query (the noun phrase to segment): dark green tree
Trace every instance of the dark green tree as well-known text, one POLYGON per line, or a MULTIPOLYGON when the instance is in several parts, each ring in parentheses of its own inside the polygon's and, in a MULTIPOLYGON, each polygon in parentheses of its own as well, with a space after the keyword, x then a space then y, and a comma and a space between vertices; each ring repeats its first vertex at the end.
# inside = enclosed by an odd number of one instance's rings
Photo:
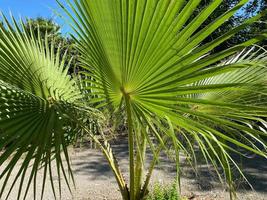
MULTIPOLYGON (((248 18, 254 15, 267 11, 267 1, 265 0, 253 0, 249 2, 243 11, 243 18, 248 18)), ((267 28, 267 15, 265 14, 258 23, 253 25, 249 27, 247 27, 247 30, 246 35, 244 34, 245 37, 247 37, 251 38, 263 32, 266 32, 267 28)), ((258 45, 265 47, 265 49, 267 45, 267 41, 265 40, 258 45)))
MULTIPOLYGON (((229 19, 220 27, 213 33, 202 42, 207 43, 225 33, 241 23, 243 21, 249 18, 265 11, 267 7, 267 0, 252 0, 244 6, 239 8, 236 14, 229 19)), ((259 22, 247 27, 236 35, 226 42, 218 46, 214 51, 219 51, 233 46, 241 43, 251 38, 255 37, 258 33, 262 33, 265 28, 266 30, 266 22, 267 18, 264 15, 259 22)), ((198 30, 202 29, 217 18, 218 18, 230 9, 240 1, 238 0, 225 0, 206 21, 198 30)), ((211 0, 205 0, 200 3, 197 9, 192 16, 192 20, 196 16, 200 14, 203 9, 213 1, 211 0)), ((260 46, 266 44, 266 41, 261 41, 260 46)))
POLYGON ((52 19, 47 19, 42 17, 38 17, 34 19, 27 19, 25 23, 25 25, 26 31, 30 32, 31 29, 36 38, 38 37, 38 32, 40 33, 40 37, 43 38, 45 38, 46 33, 51 39, 55 39, 55 38, 60 36, 60 26, 53 21, 52 19))

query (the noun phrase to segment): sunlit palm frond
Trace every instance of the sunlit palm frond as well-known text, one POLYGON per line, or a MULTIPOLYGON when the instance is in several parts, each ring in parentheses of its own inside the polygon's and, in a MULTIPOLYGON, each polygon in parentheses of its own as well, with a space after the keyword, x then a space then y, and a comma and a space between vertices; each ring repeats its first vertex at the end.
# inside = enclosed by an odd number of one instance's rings
POLYGON ((69 64, 65 62, 65 57, 60 61, 60 47, 56 53, 54 47, 54 43, 48 43, 47 38, 35 38, 33 33, 26 32, 23 23, 17 23, 12 17, 13 23, 9 23, 3 15, 2 17, 5 22, 4 26, 0 28, 0 150, 2 150, 0 157, 0 177, 1 181, 0 194, 0 199, 7 198, 15 185, 19 185, 18 198, 26 199, 30 188, 33 187, 34 200, 39 192, 43 198, 45 185, 49 178, 55 197, 56 195, 54 177, 58 177, 58 186, 61 192, 61 178, 65 179, 70 189, 69 180, 72 176, 68 154, 67 147, 70 143, 71 139, 75 133, 71 135, 69 129, 77 127, 76 121, 85 116, 89 119, 93 111, 85 106, 80 107, 81 94, 75 82, 68 74, 68 68, 69 64), (36 191, 37 180, 42 180, 42 191, 36 191), (42 176, 38 175, 37 172, 42 167, 42 176), (19 166, 18 170, 14 170, 16 165, 19 166), (55 164, 55 168, 51 167, 55 164))
MULTIPOLYGON (((205 39, 238 11, 249 0, 242 0, 231 9, 209 24, 204 28, 199 28, 206 20, 223 2, 222 0, 213 1, 193 19, 190 17, 201 2, 200 0, 181 1, 171 0, 150 0, 146 1, 138 0, 117 0, 113 1, 105 0, 93 1, 77 0, 73 2, 69 2, 70 10, 61 5, 73 21, 72 26, 76 32, 78 47, 81 53, 81 63, 85 70, 84 75, 91 79, 84 80, 91 85, 86 88, 91 91, 91 103, 100 107, 111 105, 116 108, 123 105, 128 118, 130 153, 133 149, 133 141, 138 139, 136 135, 141 131, 136 124, 144 127, 143 136, 149 141, 152 135, 157 138, 160 143, 164 144, 163 135, 167 135, 178 149, 186 151, 187 147, 180 141, 178 136, 182 135, 190 143, 189 137, 193 137, 200 148, 205 157, 216 165, 218 164, 224 168, 227 178, 231 182, 230 164, 233 160, 228 150, 233 150, 229 144, 233 144, 266 157, 266 152, 255 146, 253 141, 257 141, 265 148, 265 142, 260 137, 267 134, 253 129, 240 122, 252 119, 256 120, 262 117, 266 117, 266 87, 265 83, 266 69, 263 57, 255 57, 252 52, 248 52, 248 57, 240 55, 230 61, 218 64, 222 61, 240 52, 245 48, 265 38, 267 34, 262 34, 257 37, 220 52, 209 54, 213 49, 223 43, 250 24, 260 19, 262 15, 260 14, 251 18, 219 37, 208 43, 203 44, 205 39), (247 136, 244 141, 234 136, 236 132, 241 133, 247 136), (215 128, 222 125, 225 131, 215 128), (174 131, 165 131, 169 128, 173 127, 174 131)), ((130 199, 135 199, 139 194, 133 193, 130 199)), ((140 186, 131 186, 131 191, 140 186)), ((154 148, 152 142, 149 147, 154 148)), ((135 184, 131 178, 131 185, 135 184)))
POLYGON ((72 103, 76 99, 80 98, 80 93, 74 82, 68 74, 68 63, 66 63, 65 59, 60 60, 60 47, 55 53, 54 44, 48 44, 48 40, 43 38, 35 38, 33 31, 29 33, 25 30, 23 23, 17 23, 13 18, 13 24, 10 24, 4 16, 5 23, 5 27, 1 27, 1 56, 0 79, 19 88, 32 93, 42 98, 47 99, 49 98, 59 100, 64 100, 72 103))

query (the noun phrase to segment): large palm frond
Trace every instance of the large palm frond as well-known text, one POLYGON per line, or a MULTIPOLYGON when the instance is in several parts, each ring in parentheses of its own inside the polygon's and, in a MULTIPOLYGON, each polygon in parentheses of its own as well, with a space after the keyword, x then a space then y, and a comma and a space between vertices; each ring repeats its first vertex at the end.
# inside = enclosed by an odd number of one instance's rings
MULTIPOLYGON (((265 38, 266 34, 260 35, 243 43, 217 53, 209 54, 213 49, 223 43, 250 24, 260 19, 262 15, 260 14, 245 21, 223 35, 203 45, 205 39, 238 11, 249 0, 242 0, 230 10, 202 29, 200 27, 206 20, 223 2, 222 0, 213 1, 193 19, 189 19, 202 0, 147 0, 100 0, 96 1, 76 0, 69 3, 71 11, 61 5, 73 21, 72 26, 76 32, 78 47, 82 55, 81 60, 82 65, 85 70, 84 75, 90 77, 84 81, 91 84, 86 88, 91 91, 91 103, 99 107, 110 106, 116 109, 122 106, 127 113, 128 119, 130 149, 132 153, 135 144, 138 150, 138 144, 145 137, 149 142, 152 136, 158 138, 159 143, 164 144, 166 134, 171 139, 178 151, 187 149, 178 136, 182 135, 190 143, 190 137, 194 138, 205 157, 215 165, 219 164, 224 168, 227 179, 231 182, 230 164, 233 160, 228 150, 234 150, 229 144, 233 144, 266 157, 266 152, 255 146, 253 140, 257 141, 265 148, 266 144, 262 137, 265 133, 249 128, 243 121, 258 120, 266 116, 266 67, 265 62, 254 62, 261 59, 241 59, 237 62, 233 61, 218 65, 219 62, 234 55, 249 46, 265 38), (234 134, 238 133, 246 138, 242 141, 234 134), (223 126, 223 130, 218 128, 223 126)), ((134 169, 130 168, 131 190, 135 190, 139 187, 134 179, 134 169)), ((131 195, 131 200, 141 196, 134 191, 131 195)), ((130 153, 130 165, 133 166, 133 158, 130 153)), ((150 148, 155 149, 150 141, 150 148)))
POLYGON ((71 136, 70 129, 76 127, 74 120, 78 120, 82 113, 86 113, 87 117, 91 115, 91 110, 84 107, 81 110, 79 101, 81 94, 76 84, 68 74, 68 68, 69 64, 64 59, 60 60, 60 47, 56 53, 53 44, 48 44, 47 36, 44 38, 39 37, 35 39, 33 31, 27 32, 22 22, 18 24, 12 17, 13 23, 9 23, 3 15, 2 18, 5 23, 0 29, 0 150, 3 150, 0 154, 0 177, 1 181, 0 194, 0 199, 4 198, 2 194, 6 194, 7 199, 14 185, 19 183, 18 199, 22 198, 26 199, 27 193, 33 183, 34 198, 36 198, 37 171, 41 166, 44 174, 41 178, 43 185, 41 193, 43 198, 44 189, 46 182, 49 178, 55 196, 55 189, 53 177, 58 176, 59 186, 61 190, 61 182, 62 176, 69 185, 69 178, 72 177, 67 149, 71 136), (18 171, 14 170, 22 157, 23 159, 18 171), (52 169, 53 161, 55 159, 56 171, 52 169), (66 159, 66 165, 62 162, 66 159), (24 195, 21 191, 25 191, 24 195))

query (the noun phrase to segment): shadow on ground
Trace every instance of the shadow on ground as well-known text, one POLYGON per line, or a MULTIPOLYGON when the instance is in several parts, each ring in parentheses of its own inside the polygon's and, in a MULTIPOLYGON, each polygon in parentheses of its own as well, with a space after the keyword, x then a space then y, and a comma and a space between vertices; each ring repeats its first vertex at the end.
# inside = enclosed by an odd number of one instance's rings
MULTIPOLYGON (((75 158, 73 158, 73 163, 75 170, 74 172, 79 174, 89 176, 91 180, 97 179, 104 180, 113 176, 112 172, 109 167, 107 162, 102 155, 100 151, 96 149, 92 149, 88 154, 88 150, 85 154, 79 157, 79 162, 75 162, 75 158)), ((257 192, 267 193, 267 160, 263 158, 255 156, 254 158, 243 158, 235 157, 235 159, 240 166, 248 180, 257 192)), ((216 188, 221 189, 221 185, 216 175, 215 171, 208 167, 202 163, 198 169, 198 175, 196 175, 189 165, 184 162, 182 165, 183 169, 182 178, 189 179, 193 185, 194 189, 201 191, 209 191, 216 188)), ((128 160, 128 152, 127 141, 124 139, 119 139, 117 142, 112 144, 113 150, 119 161, 121 168, 123 172, 127 172, 128 160)), ((175 176, 175 167, 174 163, 170 161, 163 155, 160 160, 160 164, 156 169, 162 170, 171 176, 175 176)), ((235 175, 235 179, 236 185, 239 191, 246 190, 246 191, 251 190, 249 186, 239 175, 235 175)), ((148 155, 148 161, 151 160, 151 155, 148 155)), ((83 150, 76 149, 76 151, 81 151, 83 150)), ((87 148, 86 146, 83 148, 87 148)))

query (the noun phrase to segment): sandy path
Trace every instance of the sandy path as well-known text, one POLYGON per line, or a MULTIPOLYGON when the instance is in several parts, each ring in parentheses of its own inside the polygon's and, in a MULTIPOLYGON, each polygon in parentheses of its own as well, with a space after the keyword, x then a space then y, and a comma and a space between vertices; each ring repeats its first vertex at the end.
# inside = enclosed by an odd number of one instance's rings
MULTIPOLYGON (((63 185, 62 200, 101 200, 105 199, 110 200, 120 200, 120 194, 117 188, 115 180, 106 162, 98 150, 94 149, 82 148, 84 149, 77 149, 71 150, 71 156, 76 183, 76 189, 73 193, 73 197, 69 192, 65 184, 63 185)), ((201 178, 196 179, 191 170, 183 171, 182 184, 183 195, 196 197, 191 199, 201 199, 205 200, 216 199, 229 199, 228 193, 218 186, 218 183, 212 179, 210 174, 203 167, 201 178)), ((248 176, 250 181, 255 185, 256 193, 241 187, 238 193, 239 199, 246 200, 267 200, 267 165, 266 161, 256 159, 246 166, 244 169, 248 176)), ((172 182, 175 174, 174 166, 167 160, 163 160, 155 171, 153 178, 153 182, 157 181, 167 183, 172 182)), ((127 171, 127 144, 122 142, 122 144, 114 146, 115 151, 118 155, 123 172, 127 171)), ((53 200, 54 198, 48 182, 45 193, 44 200, 53 200)), ((11 194, 10 199, 15 200, 17 193, 16 188, 11 194)), ((41 189, 42 180, 41 178, 37 185, 39 193, 41 189)), ((30 200, 34 198, 31 190, 27 199, 30 200)), ((53 181, 57 184, 57 177, 53 177, 53 181)), ((0 181, 0 189, 2 183, 0 181)))

